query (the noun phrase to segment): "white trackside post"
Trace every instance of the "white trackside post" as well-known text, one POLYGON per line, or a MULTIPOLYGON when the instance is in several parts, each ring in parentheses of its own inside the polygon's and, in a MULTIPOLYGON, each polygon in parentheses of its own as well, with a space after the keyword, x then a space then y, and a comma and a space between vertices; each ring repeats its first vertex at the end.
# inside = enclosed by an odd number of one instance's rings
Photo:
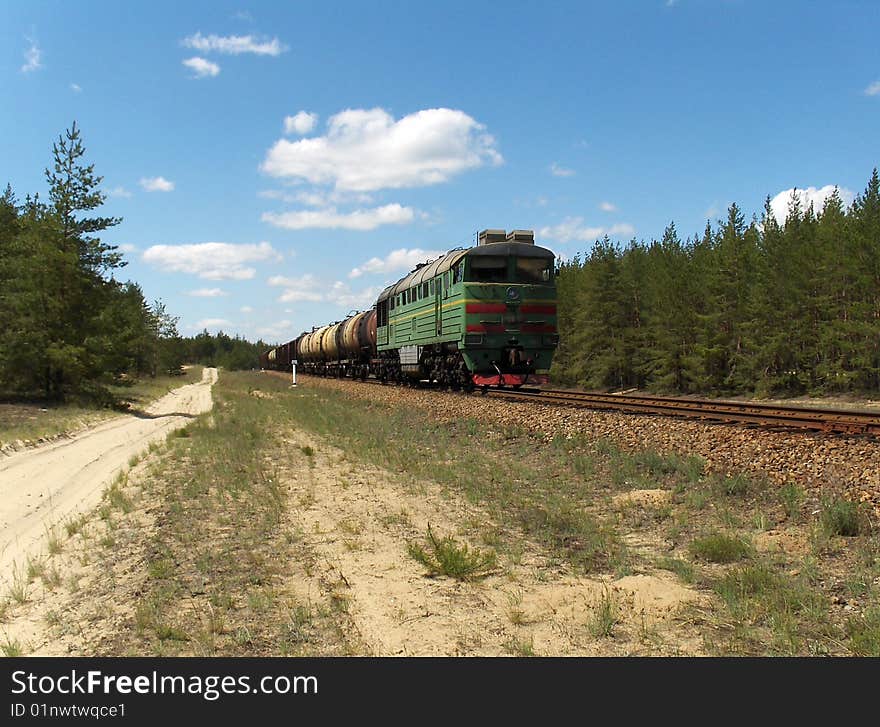
POLYGON ((296 387, 296 368, 297 362, 296 360, 292 360, 292 387, 296 387))

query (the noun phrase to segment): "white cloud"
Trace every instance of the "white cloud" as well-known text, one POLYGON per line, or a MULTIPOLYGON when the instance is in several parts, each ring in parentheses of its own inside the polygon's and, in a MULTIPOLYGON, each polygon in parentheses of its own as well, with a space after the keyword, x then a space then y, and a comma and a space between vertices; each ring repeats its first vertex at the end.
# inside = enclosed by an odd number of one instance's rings
POLYGON ((541 228, 538 233, 540 237, 558 241, 564 243, 575 241, 584 242, 590 242, 607 235, 612 236, 633 234, 635 230, 633 226, 627 223, 616 224, 610 227, 599 226, 593 227, 585 227, 583 217, 567 217, 559 224, 541 228))
POLYGON ((137 251, 137 246, 129 243, 119 244, 119 250, 125 253, 132 253, 137 251))
POLYGON ((216 329, 231 326, 231 322, 225 319, 219 318, 209 318, 200 320, 196 324, 196 328, 201 329, 211 328, 216 329))
POLYGON ((870 84, 864 91, 865 95, 871 96, 880 95, 880 79, 870 84))
POLYGON ((291 340, 293 336, 291 328, 293 324, 291 320, 282 320, 257 328, 256 332, 259 337, 269 340, 291 340))
POLYGON ((368 204, 372 203, 374 198, 370 194, 345 192, 334 190, 327 193, 320 190, 304 191, 292 193, 281 190, 264 190, 257 193, 259 197, 273 199, 289 203, 299 203, 314 207, 328 207, 338 204, 346 204, 351 203, 368 204))
POLYGON ((304 210, 280 213, 263 213, 260 219, 277 227, 288 229, 301 229, 316 228, 357 230, 361 231, 374 229, 382 225, 395 224, 406 224, 412 222, 417 213, 412 209, 395 203, 372 209, 361 209, 348 213, 340 213, 333 207, 317 210, 304 210))
POLYGON ((259 39, 252 35, 238 36, 219 36, 212 34, 204 37, 199 31, 181 41, 183 45, 203 52, 215 52, 234 55, 249 53, 260 55, 278 56, 287 49, 277 38, 267 39, 259 39))
POLYGON ((330 288, 327 295, 327 301, 350 309, 365 309, 371 306, 386 285, 373 286, 357 292, 352 291, 347 284, 337 280, 330 288))
POLYGON ((194 274, 203 279, 215 280, 230 279, 237 280, 252 279, 255 274, 255 268, 245 266, 249 263, 282 260, 281 256, 267 241, 256 244, 235 244, 219 242, 208 242, 204 243, 179 245, 155 245, 146 250, 142 257, 144 261, 168 272, 180 272, 194 274))
POLYGON ((83 90, 82 89, 79 85, 75 83, 71 83, 70 86, 71 90, 75 92, 75 93, 79 93, 83 90))
MULTIPOLYGON (((814 212, 817 216, 822 210, 825 202, 832 194, 835 189, 835 185, 826 185, 821 188, 809 187, 805 189, 797 189, 796 194, 803 212, 807 210, 812 203, 814 212)), ((772 198, 770 205, 775 218, 780 225, 784 223, 787 217, 789 203, 796 189, 788 189, 780 192, 772 198)), ((855 200, 855 193, 846 188, 837 187, 840 198, 845 208, 855 200)))
POLYGON ((281 276, 272 276, 266 281, 269 286, 285 288, 277 301, 287 303, 304 301, 309 302, 327 302, 349 308, 364 308, 374 303, 377 296, 387 285, 381 285, 367 288, 360 291, 353 291, 347 283, 338 281, 328 284, 318 279, 314 275, 309 273, 296 278, 281 276))
POLYGON ((206 59, 199 57, 193 57, 188 59, 183 60, 182 64, 194 72, 194 78, 216 77, 221 70, 219 65, 206 59))
POLYGON ((243 306, 240 308, 240 312, 245 313, 252 313, 254 309, 250 306, 243 306))
POLYGON ((554 162, 551 165, 551 171, 554 176, 565 177, 573 176, 577 173, 574 170, 562 167, 558 163, 554 162))
POLYGON ((286 288, 278 300, 282 302, 290 302, 303 301, 318 302, 324 300, 324 290, 326 286, 319 281, 311 274, 306 274, 298 278, 291 278, 278 275, 270 277, 267 281, 268 286, 286 288))
POLYGON ((194 297, 219 297, 228 295, 228 293, 219 288, 202 288, 186 292, 186 295, 194 297))
POLYGON ((463 112, 445 108, 421 110, 396 121, 383 108, 345 110, 329 118, 327 135, 294 141, 280 140, 269 150, 261 167, 262 171, 272 176, 305 180, 311 183, 333 185, 338 190, 375 191, 381 189, 425 186, 445 182, 461 172, 489 163, 500 164, 504 160, 494 147, 494 139, 485 132, 485 127, 463 112))
POLYGON ((27 39, 30 44, 30 46, 24 53, 25 62, 20 69, 22 73, 28 73, 42 68, 41 57, 42 53, 36 42, 30 39, 27 39))
POLYGON ((310 133, 316 126, 318 119, 318 115, 304 111, 299 111, 296 115, 284 117, 284 134, 293 134, 304 135, 310 133))
POLYGON ((107 196, 111 197, 126 198, 131 198, 132 194, 122 186, 117 186, 107 191, 107 196))
POLYGON ((161 176, 150 178, 141 178, 138 183, 147 191, 152 192, 154 191, 169 192, 174 190, 175 186, 174 182, 167 180, 161 176))
POLYGON ((599 206, 600 210, 611 213, 612 212, 616 212, 618 208, 613 203, 606 201, 602 201, 599 206))
POLYGON ((423 250, 418 248, 410 249, 402 248, 393 251, 384 258, 374 257, 359 266, 352 269, 348 276, 350 278, 356 278, 368 273, 376 273, 387 274, 397 272, 407 272, 414 268, 417 264, 425 262, 430 259, 435 259, 443 254, 443 251, 423 250))

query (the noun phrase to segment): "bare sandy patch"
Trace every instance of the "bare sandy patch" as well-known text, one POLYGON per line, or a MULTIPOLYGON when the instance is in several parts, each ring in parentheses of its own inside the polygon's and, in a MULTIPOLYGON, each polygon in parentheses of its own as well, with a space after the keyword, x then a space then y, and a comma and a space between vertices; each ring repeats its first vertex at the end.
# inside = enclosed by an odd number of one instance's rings
POLYGON ((492 655, 529 654, 554 656, 651 653, 682 653, 683 627, 677 620, 679 606, 698 599, 697 593, 676 583, 672 574, 585 578, 573 576, 532 543, 526 542, 517 558, 502 558, 497 571, 476 581, 461 581, 445 577, 427 577, 424 567, 407 554, 408 541, 422 542, 428 525, 438 534, 451 534, 460 542, 485 550, 473 523, 492 526, 486 512, 428 483, 400 479, 384 470, 351 461, 339 450, 303 432, 293 432, 288 445, 314 453, 291 477, 298 536, 306 541, 316 560, 309 566, 310 578, 289 585, 303 597, 321 592, 343 602, 368 653, 379 656, 492 655), (597 636, 592 626, 609 597, 615 610, 614 637, 597 636), (675 629, 674 647, 665 644, 665 629, 675 629))
POLYGON ((787 555, 805 556, 811 553, 811 545, 808 535, 801 530, 788 529, 784 530, 771 530, 759 533, 755 536, 755 546, 758 551, 770 553, 781 552, 787 555))
POLYGON ((672 494, 669 490, 659 489, 642 489, 617 494, 612 497, 612 504, 617 507, 635 505, 659 507, 670 503, 672 494))

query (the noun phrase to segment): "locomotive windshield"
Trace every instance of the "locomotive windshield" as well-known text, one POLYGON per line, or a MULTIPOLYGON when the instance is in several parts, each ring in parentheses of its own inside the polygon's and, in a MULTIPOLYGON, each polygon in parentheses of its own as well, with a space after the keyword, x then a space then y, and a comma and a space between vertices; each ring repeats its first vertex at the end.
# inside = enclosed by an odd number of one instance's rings
POLYGON ((469 272, 467 279, 473 282, 508 282, 508 258, 503 256, 497 256, 483 255, 471 257, 469 263, 469 272))
POLYGON ((549 284, 552 279, 552 270, 554 261, 552 259, 529 257, 525 258, 521 257, 516 259, 516 275, 515 282, 530 284, 549 284))
POLYGON ((517 257, 481 255, 470 257, 466 280, 470 282, 509 283, 516 283, 536 285, 543 285, 552 284, 553 258, 537 257, 517 257))

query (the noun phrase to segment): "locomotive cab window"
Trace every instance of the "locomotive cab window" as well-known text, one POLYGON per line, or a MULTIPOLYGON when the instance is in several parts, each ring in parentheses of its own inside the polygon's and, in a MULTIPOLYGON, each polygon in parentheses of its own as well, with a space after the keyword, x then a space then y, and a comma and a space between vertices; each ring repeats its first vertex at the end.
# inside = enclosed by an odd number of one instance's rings
POLYGON ((508 279, 507 270, 508 257, 481 255, 475 256, 469 258, 469 270, 467 280, 473 282, 507 282, 508 279))
POLYGON ((531 284, 549 284, 552 280, 552 274, 553 260, 546 258, 529 258, 516 258, 516 282, 531 284))

